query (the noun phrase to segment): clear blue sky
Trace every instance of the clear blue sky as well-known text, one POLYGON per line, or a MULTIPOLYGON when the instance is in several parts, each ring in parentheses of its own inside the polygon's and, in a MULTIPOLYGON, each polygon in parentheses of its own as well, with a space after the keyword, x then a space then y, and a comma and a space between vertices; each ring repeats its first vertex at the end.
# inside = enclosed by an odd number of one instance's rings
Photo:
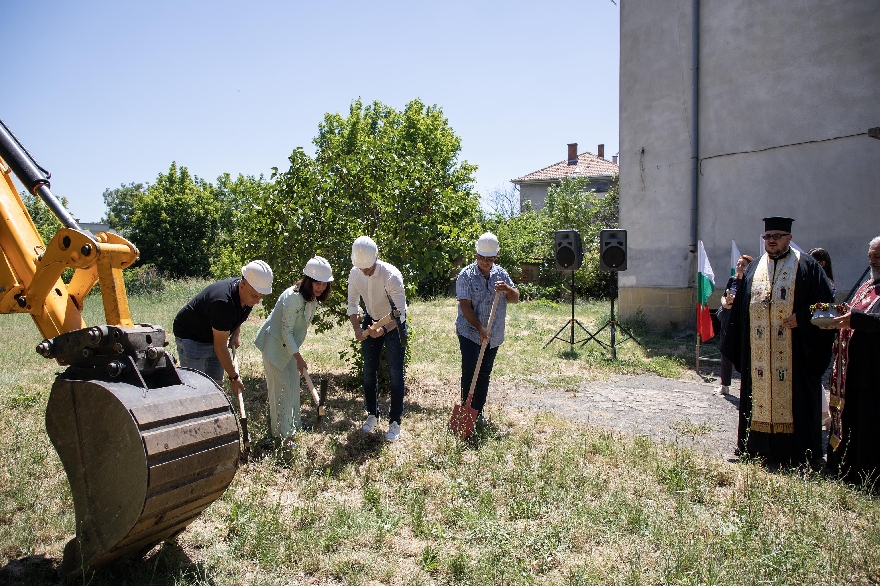
POLYGON ((146 2, 29 0, 4 2, 0 30, 5 54, 0 117, 52 176, 52 192, 69 200, 71 213, 83 221, 96 221, 104 214, 103 190, 132 182, 151 182, 174 161, 212 183, 222 173, 268 176, 273 165, 286 170, 288 154, 300 145, 313 154, 312 140, 326 111, 346 113, 353 99, 378 100, 399 110, 414 98, 440 106, 462 142, 462 158, 478 166, 476 187, 481 194, 509 186, 509 180, 565 159, 567 142, 577 142, 581 153, 604 143, 607 158, 618 152, 619 7, 609 0, 551 3, 506 1, 376 2, 271 0, 250 2, 163 0, 146 2))

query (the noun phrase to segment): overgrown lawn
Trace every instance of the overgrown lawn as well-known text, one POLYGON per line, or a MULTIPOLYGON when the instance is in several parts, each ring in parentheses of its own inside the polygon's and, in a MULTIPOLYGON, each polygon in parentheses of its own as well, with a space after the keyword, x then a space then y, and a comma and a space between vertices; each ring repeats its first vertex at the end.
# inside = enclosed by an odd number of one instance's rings
MULTIPOLYGON (((559 416, 491 404, 491 427, 465 443, 447 433, 448 418, 458 393, 459 362, 452 299, 411 304, 412 347, 403 440, 393 445, 358 432, 364 414, 359 388, 350 384, 340 352, 349 346, 349 325, 307 338, 303 353, 314 376, 330 378, 330 406, 319 431, 303 433, 289 458, 262 442, 225 493, 174 542, 155 548, 144 560, 133 560, 74 584, 410 584, 866 584, 880 582, 880 507, 869 493, 805 471, 769 472, 754 462, 731 463, 688 449, 685 441, 672 445, 566 421, 559 416)), ((44 430, 44 410, 57 365, 32 351, 39 338, 29 316, 2 316, 0 388, 0 566, 0 583, 55 584, 63 546, 74 532, 72 502, 61 466, 44 430)), ((670 333, 650 333, 632 323, 646 348, 628 342, 618 347, 618 361, 593 344, 572 350, 566 341, 543 346, 570 317, 570 306, 539 302, 509 307, 507 338, 495 364, 495 379, 546 388, 564 388, 618 374, 651 372, 670 377, 682 376, 692 349, 670 333)), ((255 314, 245 325, 240 360, 246 385, 251 431, 256 441, 266 436, 268 410, 260 356, 251 343, 261 319, 255 314)), ((176 312, 204 283, 173 283, 161 294, 131 298, 134 319, 170 327, 176 312)), ((577 305, 575 317, 592 331, 607 320, 608 302, 577 305)), ((100 299, 89 298, 87 323, 102 322, 100 299)), ((303 395, 303 417, 311 420, 314 406, 303 395)))

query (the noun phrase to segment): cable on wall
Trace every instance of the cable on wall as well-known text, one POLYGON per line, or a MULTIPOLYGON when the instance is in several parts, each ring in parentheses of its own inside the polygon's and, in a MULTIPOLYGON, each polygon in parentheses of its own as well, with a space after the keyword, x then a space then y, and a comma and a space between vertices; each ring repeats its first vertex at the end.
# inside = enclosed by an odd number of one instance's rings
POLYGON ((820 139, 800 142, 763 148, 759 149, 721 154, 705 157, 700 159, 700 173, 702 176, 702 162, 711 159, 722 157, 746 154, 757 153, 777 149, 795 146, 818 143, 842 139, 860 136, 868 135, 868 132, 864 132, 854 134, 839 136, 831 138, 820 139))

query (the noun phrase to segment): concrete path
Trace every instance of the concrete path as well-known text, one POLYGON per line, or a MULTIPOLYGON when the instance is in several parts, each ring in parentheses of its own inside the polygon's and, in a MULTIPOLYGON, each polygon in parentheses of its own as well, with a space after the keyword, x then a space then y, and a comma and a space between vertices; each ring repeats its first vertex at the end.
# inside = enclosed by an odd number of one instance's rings
POLYGON ((588 423, 624 432, 631 435, 646 435, 656 440, 662 440, 700 449, 724 458, 733 458, 738 420, 738 398, 739 380, 734 380, 731 386, 731 395, 723 397, 711 394, 717 383, 663 378, 655 375, 619 376, 609 381, 581 383, 576 389, 564 390, 503 383, 489 392, 506 405, 552 411, 572 420, 588 423))

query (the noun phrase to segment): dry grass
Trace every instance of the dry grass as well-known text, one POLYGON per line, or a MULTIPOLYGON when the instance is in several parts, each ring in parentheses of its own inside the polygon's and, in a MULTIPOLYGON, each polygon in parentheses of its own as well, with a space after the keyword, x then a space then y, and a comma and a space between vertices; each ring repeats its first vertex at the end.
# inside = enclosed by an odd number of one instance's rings
MULTIPOLYGON (((346 367, 339 356, 350 336, 348 326, 308 338, 303 352, 313 374, 331 377, 330 409, 320 431, 302 434, 290 459, 264 445, 238 474, 229 489, 174 543, 157 548, 144 558, 92 576, 90 584, 569 584, 865 584, 880 581, 880 507, 867 493, 805 472, 770 473, 754 463, 728 463, 683 448, 570 423, 551 414, 517 410, 490 402, 491 427, 467 443, 459 441, 445 430, 458 385, 458 352, 452 324, 455 305, 449 300, 412 304, 413 336, 403 441, 392 445, 356 431, 364 414, 359 390, 347 387, 346 367)), ((55 584, 62 547, 73 531, 71 503, 65 477, 43 429, 42 417, 55 367, 32 353, 37 331, 24 316, 5 316, 0 356, 7 366, 0 375, 0 397, 5 415, 0 422, 0 519, 0 582, 55 584)), ((631 344, 622 346, 616 364, 597 351, 570 354, 561 342, 540 348, 567 319, 570 308, 523 305, 509 311, 508 338, 495 366, 498 376, 531 385, 561 387, 623 371, 682 372, 674 338, 653 334, 648 351, 631 344)), ((258 352, 248 342, 240 353, 254 438, 266 436, 265 384, 258 352)), ((154 297, 133 299, 133 311, 144 320, 169 325, 177 309, 198 283, 154 297)), ((578 319, 601 321, 602 305, 578 307, 578 319)), ((256 315, 245 325, 243 339, 251 341, 260 321, 256 315)), ((304 418, 313 416, 309 399, 303 398, 304 418)))

